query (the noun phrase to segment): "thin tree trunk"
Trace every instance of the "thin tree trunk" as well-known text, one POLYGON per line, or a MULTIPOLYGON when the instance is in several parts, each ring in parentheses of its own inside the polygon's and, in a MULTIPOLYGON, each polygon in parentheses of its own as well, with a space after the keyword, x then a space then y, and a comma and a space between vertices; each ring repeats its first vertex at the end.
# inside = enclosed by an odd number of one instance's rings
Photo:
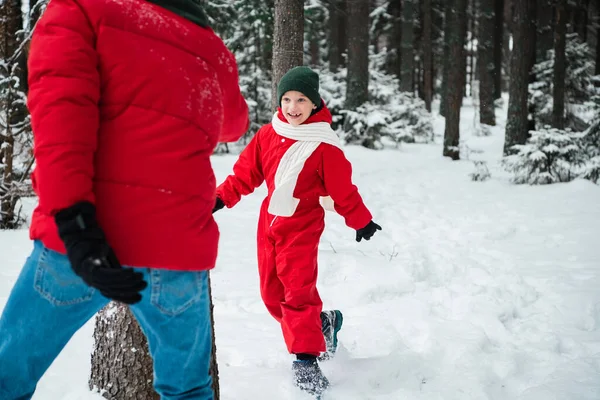
POLYGON ((495 15, 494 24, 494 93, 494 99, 500 99, 502 95, 502 60, 503 48, 504 14, 503 15, 504 0, 494 0, 494 11, 495 15))
POLYGON ((346 0, 332 0, 337 2, 339 8, 338 15, 338 27, 339 33, 338 52, 338 57, 340 61, 340 67, 346 67, 346 58, 343 56, 347 54, 348 48, 348 13, 347 4, 346 0))
POLYGON ((277 101, 277 85, 282 76, 290 69, 303 64, 303 46, 304 24, 304 6, 302 0, 275 0, 275 16, 274 23, 272 73, 272 108, 274 112, 278 106, 277 101))
POLYGON ((394 55, 389 62, 388 69, 389 73, 396 75, 400 80, 401 76, 401 63, 402 41, 401 0, 390 0, 388 7, 388 12, 390 15, 392 22, 392 27, 389 39, 389 48, 393 51, 394 55))
POLYGON ((495 69, 494 60, 494 28, 495 24, 494 15, 494 0, 480 0, 479 29, 479 36, 477 53, 478 53, 478 69, 480 85, 479 93, 480 107, 480 121, 482 124, 495 125, 494 88, 494 73, 495 69))
POLYGON ((423 9, 423 37, 422 42, 423 64, 423 87, 424 99, 427 111, 431 112, 431 106, 433 95, 433 53, 432 30, 432 0, 424 0, 423 9))
MULTIPOLYGON (((596 30, 596 43, 595 50, 596 48, 595 63, 595 73, 596 75, 600 75, 600 23, 599 25, 597 22, 595 32, 596 30)), ((600 19, 600 0, 596 0, 595 4, 596 6, 596 17, 600 19)))
POLYGON ((414 24, 417 7, 413 0, 404 0, 402 10, 402 22, 400 68, 400 91, 414 93, 413 75, 414 71, 414 24))
POLYGON ((470 34, 468 44, 469 48, 467 52, 467 57, 466 61, 468 64, 468 78, 465 79, 464 97, 472 96, 472 82, 476 79, 474 75, 475 69, 475 47, 473 38, 476 37, 476 26, 475 21, 476 17, 475 0, 468 0, 468 9, 466 23, 468 27, 468 31, 470 34))
POLYGON ((440 111, 440 115, 446 116, 447 104, 448 80, 449 79, 448 74, 450 67, 450 56, 449 49, 450 51, 449 43, 450 39, 449 28, 449 24, 451 19, 450 15, 452 12, 453 7, 456 0, 446 0, 444 12, 444 25, 443 56, 443 64, 441 96, 440 111))
POLYGON ((552 49, 554 45, 553 30, 554 7, 549 0, 537 0, 537 27, 536 60, 539 62, 546 60, 548 55, 548 51, 552 49))
POLYGON ((347 81, 346 108, 350 110, 354 110, 368 100, 368 80, 369 82, 368 59, 369 25, 368 2, 361 0, 347 0, 348 18, 348 70, 347 81))
POLYGON ((566 60, 565 48, 566 44, 566 0, 559 0, 556 9, 556 22, 554 36, 554 47, 555 55, 553 85, 553 108, 552 115, 554 128, 564 129, 565 95, 565 82, 566 60))
POLYGON ((446 32, 449 37, 448 45, 449 49, 449 67, 447 75, 448 79, 446 98, 446 114, 444 140, 443 156, 447 156, 457 161, 460 157, 459 151, 460 131, 460 111, 462 103, 462 97, 465 78, 465 57, 464 42, 466 34, 467 0, 456 0, 450 10, 446 32))
POLYGON ((214 306, 212 299, 212 290, 211 277, 209 272, 208 279, 208 285, 210 305, 210 311, 212 342, 212 348, 209 372, 211 376, 212 380, 212 385, 214 396, 214 400, 220 400, 220 393, 219 372, 217 358, 216 338, 215 333, 214 306))
MULTIPOLYGON (((503 13, 505 22, 505 28, 503 36, 503 68, 506 73, 504 76, 507 78, 503 80, 503 91, 508 91, 510 83, 511 63, 511 55, 512 51, 510 45, 510 39, 513 32, 513 19, 513 0, 504 0, 504 9, 503 13)), ((514 47, 514 40, 513 45, 514 47)))
POLYGON ((513 40, 513 49, 511 59, 511 66, 509 96, 509 102, 505 140, 504 149, 504 154, 508 154, 512 153, 512 146, 518 144, 524 144, 529 137, 528 130, 528 89, 530 66, 530 58, 527 53, 530 49, 531 31, 530 27, 531 19, 529 15, 530 7, 529 2, 536 0, 515 1, 514 19, 512 24, 513 40))
POLYGON ((328 32, 329 38, 328 56, 329 62, 329 69, 331 72, 335 72, 340 68, 341 62, 341 53, 339 49, 341 45, 340 40, 340 34, 339 27, 341 20, 339 6, 339 2, 336 0, 331 0, 328 5, 329 19, 329 28, 328 32))

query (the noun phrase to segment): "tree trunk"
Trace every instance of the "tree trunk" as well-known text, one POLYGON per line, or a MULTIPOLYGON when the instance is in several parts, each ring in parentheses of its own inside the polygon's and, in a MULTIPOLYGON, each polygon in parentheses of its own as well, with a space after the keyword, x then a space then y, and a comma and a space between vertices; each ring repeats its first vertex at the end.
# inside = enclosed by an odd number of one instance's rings
POLYGON ((582 41, 585 42, 587 41, 587 35, 588 13, 588 6, 589 0, 580 0, 576 7, 574 11, 574 30, 582 41))
MULTIPOLYGON (((596 27, 596 43, 595 50, 596 48, 595 63, 595 73, 596 75, 600 75, 600 25, 595 23, 596 27)), ((597 18, 600 18, 600 0, 596 0, 596 14, 597 18)))
MULTIPOLYGON (((529 10, 528 8, 529 21, 530 21, 528 25, 529 29, 529 48, 527 54, 529 61, 529 67, 530 73, 533 68, 536 62, 537 36, 537 0, 529 0, 529 10)), ((534 75, 530 74, 529 82, 531 83, 535 81, 536 79, 534 75)))
POLYGON ((210 274, 209 272, 208 279, 208 285, 210 305, 211 332, 212 338, 212 348, 209 372, 211 376, 212 380, 212 385, 214 396, 214 400, 220 400, 220 395, 219 372, 217 358, 216 337, 215 332, 214 309, 214 305, 212 299, 212 287, 210 274))
POLYGON ((448 79, 446 98, 446 114, 444 140, 443 156, 447 156, 455 160, 459 159, 459 150, 460 132, 459 128, 460 120, 460 110, 462 103, 462 97, 465 78, 465 56, 464 43, 466 34, 467 0, 455 0, 450 12, 447 16, 448 21, 446 33, 449 37, 448 43, 449 51, 449 67, 447 75, 448 79))
POLYGON ((500 99, 502 95, 502 64, 503 42, 504 20, 503 10, 504 6, 504 0, 494 0, 494 11, 495 15, 494 22, 494 92, 494 99, 500 99))
POLYGON ((368 100, 368 82, 369 78, 368 63, 369 21, 369 13, 368 2, 361 0, 347 0, 348 18, 348 66, 347 81, 346 108, 350 110, 354 110, 368 100))
POLYGON ((537 29, 536 52, 536 60, 539 62, 546 60, 548 55, 548 51, 552 49, 554 45, 553 30, 554 7, 549 0, 537 0, 537 29))
POLYGON ((160 400, 153 388, 153 366, 146 339, 137 322, 127 306, 115 302, 111 302, 97 314, 94 335, 95 346, 92 355, 92 369, 89 383, 90 389, 103 391, 103 397, 113 400, 160 400))
POLYGON ((448 74, 450 67, 450 55, 449 51, 450 49, 449 45, 450 37, 449 30, 450 32, 449 25, 451 19, 450 15, 452 12, 453 7, 456 0, 446 0, 444 11, 443 56, 443 64, 441 96, 440 109, 440 115, 446 116, 447 104, 448 80, 449 79, 448 74))
POLYGON ((282 76, 290 69, 303 64, 303 47, 304 25, 304 9, 302 0, 275 0, 275 13, 273 43, 272 78, 272 107, 274 112, 277 108, 277 85, 282 76))
MULTIPOLYGON (((103 397, 112 400, 159 400, 159 395, 153 390, 153 362, 149 352, 146 338, 133 315, 127 306, 112 301, 98 313, 95 323, 94 338, 94 348, 91 361, 91 374, 89 382, 90 389, 103 391, 103 397)), ((209 287, 210 313, 212 333, 212 350, 210 366, 214 396, 215 400, 220 400, 220 393, 214 324, 214 310, 210 278, 209 276, 208 289, 209 287)))
POLYGON ((475 71, 475 47, 473 38, 477 37, 476 30, 476 23, 475 25, 477 11, 476 8, 475 0, 468 0, 468 9, 465 22, 468 27, 468 31, 470 35, 468 43, 467 57, 466 60, 468 67, 466 71, 468 77, 465 80, 465 84, 463 97, 472 96, 472 82, 476 79, 474 75, 475 71))
MULTIPOLYGON (((503 37, 503 68, 506 73, 505 75, 506 79, 503 80, 503 91, 508 91, 509 87, 510 80, 511 62, 511 55, 512 51, 510 45, 510 39, 513 32, 512 24, 513 24, 513 0, 504 0, 504 7, 503 14, 505 23, 505 27, 503 37)), ((514 40, 513 43, 514 46, 514 40)))
POLYGON ((341 12, 339 8, 339 0, 331 0, 328 5, 329 19, 329 29, 328 33, 329 37, 328 57, 329 63, 329 70, 332 72, 337 72, 342 63, 341 58, 341 53, 340 48, 342 45, 340 41, 340 30, 339 26, 341 22, 341 12))
POLYGON ((432 39, 432 0, 424 0, 423 9, 423 31, 422 40, 423 66, 423 89, 424 99, 427 111, 431 112, 431 106, 433 95, 433 47, 434 47, 432 39))
POLYGON ((346 0, 332 0, 338 4, 338 35, 339 39, 338 44, 338 58, 340 61, 340 67, 346 67, 346 61, 344 56, 347 52, 348 48, 348 13, 346 0))
POLYGON ((414 93, 413 75, 414 71, 414 24, 417 7, 413 0, 404 0, 402 8, 402 23, 400 63, 400 91, 414 93))
POLYGON ((565 95, 565 83, 566 61, 565 47, 566 45, 566 0, 559 0, 556 9, 556 22, 554 34, 554 47, 555 55, 553 83, 553 108, 552 115, 554 128, 564 129, 565 95))
POLYGON ((494 6, 495 0, 480 0, 479 28, 478 53, 478 69, 480 85, 479 86, 480 110, 480 121, 482 124, 495 125, 494 88, 494 74, 495 70, 494 59, 494 43, 495 31, 494 6))
POLYGON ((532 38, 530 36, 531 31, 530 27, 531 19, 528 14, 530 10, 530 2, 536 0, 524 0, 520 1, 515 1, 514 19, 512 24, 513 40, 513 47, 511 59, 511 66, 509 96, 509 103, 505 138, 504 151, 505 155, 512 153, 512 146, 518 144, 524 144, 529 137, 528 130, 528 89, 530 66, 530 58, 527 54, 531 47, 530 42, 532 38))
POLYGON ((392 26, 389 39, 389 48, 393 53, 388 65, 388 72, 395 75, 400 79, 401 77, 401 66, 402 38, 402 28, 403 26, 401 20, 401 0, 390 0, 388 6, 388 12, 391 18, 392 26))

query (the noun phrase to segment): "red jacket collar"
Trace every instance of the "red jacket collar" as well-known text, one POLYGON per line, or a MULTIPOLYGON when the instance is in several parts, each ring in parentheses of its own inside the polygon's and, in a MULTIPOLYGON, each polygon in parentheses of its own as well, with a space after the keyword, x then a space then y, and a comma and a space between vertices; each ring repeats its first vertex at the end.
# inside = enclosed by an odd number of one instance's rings
MULTIPOLYGON (((324 101, 322 99, 322 106, 320 110, 314 114, 310 116, 307 120, 303 122, 303 125, 312 123, 321 122, 325 122, 331 124, 332 122, 332 116, 324 101)), ((288 123, 280 107, 278 107, 278 111, 277 115, 280 120, 286 123, 288 123)))

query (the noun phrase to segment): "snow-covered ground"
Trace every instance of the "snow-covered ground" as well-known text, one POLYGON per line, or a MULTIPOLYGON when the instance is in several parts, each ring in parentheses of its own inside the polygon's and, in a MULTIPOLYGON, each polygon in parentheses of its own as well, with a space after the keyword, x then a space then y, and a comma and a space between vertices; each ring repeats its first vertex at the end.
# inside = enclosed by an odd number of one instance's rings
MULTIPOLYGON (((461 128, 463 139, 463 160, 456 163, 441 157, 441 145, 404 145, 398 150, 371 151, 356 147, 345 148, 354 165, 354 180, 382 229, 370 242, 355 243, 354 234, 337 215, 327 214, 327 227, 321 242, 319 288, 326 308, 339 308, 345 313, 344 327, 340 334, 341 347, 336 358, 321 365, 333 385, 325 400, 411 399, 462 400, 598 400, 600 394, 600 187, 586 181, 537 187, 511 185, 497 164, 502 149, 505 111, 498 111, 499 123, 490 137, 472 137, 473 107, 464 104, 461 128), (493 177, 486 182, 473 182, 468 175, 474 170, 472 160, 487 160, 493 177)), ((222 400, 266 399, 277 400, 307 398, 291 385, 291 356, 287 354, 278 324, 268 315, 260 299, 255 254, 255 232, 259 206, 265 192, 262 187, 232 210, 222 210, 216 215, 222 234, 218 265, 212 276, 222 400)), ((93 325, 91 321, 76 335, 39 384, 34 400, 97 400, 101 397, 87 391, 93 325)), ((30 249, 26 230, 0 233, 0 310, 30 249)), ((215 156, 213 160, 219 182, 230 172, 236 156, 215 156)), ((435 117, 436 133, 443 134, 443 118, 435 117)))

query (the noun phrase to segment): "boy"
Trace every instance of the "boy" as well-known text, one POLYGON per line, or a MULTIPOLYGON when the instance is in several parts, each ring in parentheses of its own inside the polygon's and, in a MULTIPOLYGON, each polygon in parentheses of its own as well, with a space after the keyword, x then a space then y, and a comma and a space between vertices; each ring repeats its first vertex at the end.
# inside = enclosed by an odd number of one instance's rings
POLYGON ((216 211, 226 206, 231 208, 265 181, 269 192, 260 209, 257 244, 261 296, 270 314, 280 323, 288 350, 298 358, 293 364, 295 384, 303 390, 318 396, 330 385, 318 366, 317 359, 323 351, 325 359, 334 354, 337 346, 337 334, 342 325, 342 314, 338 310, 322 312, 322 302, 316 289, 318 245, 324 226, 324 206, 333 209, 343 216, 347 225, 356 230, 356 240, 370 239, 381 227, 372 221, 372 217, 351 180, 351 165, 344 155, 338 138, 331 128, 332 116, 319 95, 319 76, 308 67, 296 67, 287 72, 279 82, 277 94, 280 107, 272 122, 262 127, 241 154, 233 169, 233 173, 217 189, 216 211))

